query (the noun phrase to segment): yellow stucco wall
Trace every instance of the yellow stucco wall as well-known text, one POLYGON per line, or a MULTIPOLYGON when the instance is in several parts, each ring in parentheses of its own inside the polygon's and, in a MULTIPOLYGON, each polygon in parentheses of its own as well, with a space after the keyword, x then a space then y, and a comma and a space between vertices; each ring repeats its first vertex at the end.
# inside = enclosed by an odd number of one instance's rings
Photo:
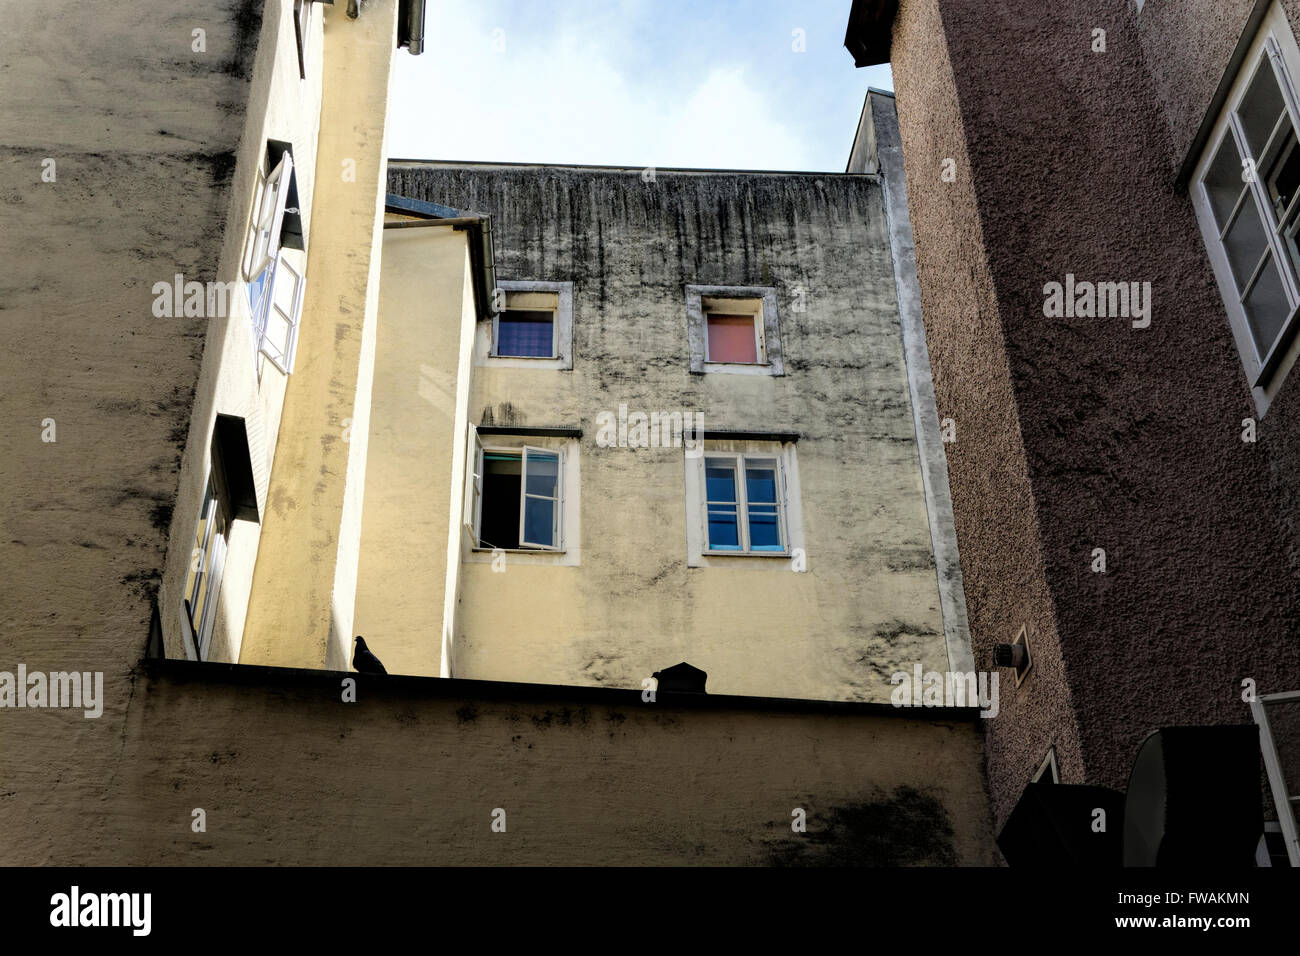
POLYGON ((295 371, 286 394, 275 470, 272 475, 239 662, 344 669, 350 659, 378 293, 384 166, 385 118, 396 29, 397 0, 372 0, 359 20, 347 20, 340 4, 325 13, 324 71, 313 235, 309 250, 303 324, 295 371))
POLYGON ((463 435, 468 381, 461 370, 475 316, 465 232, 443 227, 385 229, 379 316, 356 607, 355 628, 391 673, 440 676, 443 626, 447 603, 449 530, 456 537, 460 525, 449 506, 461 489, 463 468, 451 451, 463 435))

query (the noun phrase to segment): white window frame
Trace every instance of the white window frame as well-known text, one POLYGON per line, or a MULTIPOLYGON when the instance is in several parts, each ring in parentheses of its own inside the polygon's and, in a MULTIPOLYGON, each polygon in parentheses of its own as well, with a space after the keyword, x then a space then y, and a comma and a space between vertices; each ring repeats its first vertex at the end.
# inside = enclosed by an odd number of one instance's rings
POLYGON ((231 519, 224 514, 217 494, 214 476, 209 472, 195 533, 197 540, 199 525, 203 527, 202 545, 198 548, 192 549, 187 566, 182 606, 180 613, 183 631, 187 637, 187 655, 193 654, 196 660, 207 660, 214 630, 231 519), (193 606, 206 577, 207 583, 202 607, 197 609, 193 606), (199 561, 199 570, 193 571, 194 561, 199 561))
POLYGON ((1254 159, 1246 144, 1236 114, 1259 68, 1273 69, 1293 128, 1300 139, 1300 103, 1297 99, 1296 78, 1300 76, 1300 50, 1283 10, 1275 2, 1270 8, 1247 52, 1191 177, 1189 191, 1245 373, 1258 413, 1263 416, 1300 353, 1300 278, 1279 235, 1276 214, 1266 194, 1262 176, 1256 176, 1249 184, 1247 202, 1253 202, 1264 226, 1271 257, 1277 263, 1279 275, 1289 303, 1289 311, 1282 328, 1266 355, 1259 354, 1220 236, 1220 232, 1203 182, 1226 137, 1233 137, 1240 156, 1254 159))
POLYGON ((286 375, 293 372, 305 289, 305 269, 293 265, 282 245, 282 229, 294 168, 292 154, 287 149, 270 175, 263 176, 260 168, 246 243, 244 267, 252 319, 252 342, 254 359, 260 379, 262 369, 260 357, 264 356, 286 375), (283 318, 287 329, 283 343, 267 339, 272 309, 283 318), (295 287, 289 296, 292 315, 276 305, 276 284, 282 281, 292 281, 295 287), (265 275, 258 300, 253 300, 253 283, 265 275))
MULTIPOLYGON (((573 283, 535 280, 498 280, 493 296, 504 294, 507 312, 511 293, 543 292, 555 294, 557 298, 552 325, 552 357, 505 356, 496 354, 499 339, 499 314, 494 313, 491 320, 478 323, 476 332, 474 360, 476 366, 557 370, 571 370, 573 366, 573 340, 574 298, 573 283)), ((545 311, 539 308, 528 311, 545 311)))
POLYGON ((1056 755, 1055 746, 1052 745, 1032 777, 1030 782, 1045 782, 1053 784, 1060 784, 1059 770, 1056 755))
POLYGON ((316 0, 294 0, 294 8, 293 12, 300 74, 300 79, 306 79, 307 74, 308 48, 312 18, 312 11, 316 0))
POLYGON ((542 438, 491 434, 485 443, 473 423, 467 426, 467 446, 462 517, 467 561, 491 560, 498 552, 509 553, 511 561, 521 563, 576 565, 580 564, 579 529, 580 504, 579 495, 580 474, 577 438, 542 438), (520 547, 505 549, 487 547, 481 539, 484 455, 490 453, 521 455, 521 484, 519 517, 520 547), (531 452, 559 456, 556 508, 554 512, 555 545, 527 544, 524 540, 524 503, 528 495, 526 489, 526 453, 531 452))
POLYGON ((303 271, 295 267, 287 258, 285 249, 281 249, 267 284, 267 290, 263 298, 265 306, 257 310, 254 316, 256 340, 259 352, 267 358, 281 371, 287 375, 293 372, 305 287, 305 276, 303 271), (272 311, 280 316, 285 330, 283 342, 276 343, 269 334, 270 320, 272 311), (279 305, 277 293, 284 282, 293 282, 293 289, 288 293, 289 312, 279 305))
POLYGON ((687 561, 689 567, 735 566, 788 568, 797 551, 803 557, 798 570, 807 570, 808 565, 804 537, 799 479, 795 443, 772 440, 706 440, 700 454, 684 455, 686 479, 687 561), (779 551, 750 549, 748 503, 743 469, 746 462, 775 462, 777 473, 777 514, 783 549, 779 551), (709 548, 706 462, 718 459, 730 459, 736 471, 738 520, 741 550, 713 550, 709 548), (776 559, 768 563, 758 559, 776 559))
POLYGON ((783 500, 787 495, 785 475, 780 456, 731 452, 705 452, 703 458, 705 465, 705 552, 710 555, 751 555, 788 557, 790 552, 785 520, 786 507, 783 500), (750 464, 771 464, 776 474, 776 490, 777 528, 782 546, 780 550, 754 549, 751 542, 749 504, 746 474, 750 464), (708 536, 708 509, 713 503, 737 509, 738 548, 714 548, 708 536), (707 497, 707 470, 711 462, 728 461, 732 469, 736 499, 732 502, 710 502, 707 497))
POLYGON ((1297 824, 1295 809, 1300 803, 1300 794, 1289 794, 1287 787, 1286 778, 1270 725, 1267 710, 1269 704, 1290 704, 1300 701, 1300 692, 1286 692, 1258 696, 1249 704, 1255 724, 1259 725, 1262 755, 1289 861, 1293 867, 1300 867, 1300 828, 1297 824))
POLYGON ((520 548, 563 551, 563 452, 544 449, 535 446, 525 445, 522 450, 521 459, 520 548), (527 503, 530 498, 552 502, 554 506, 552 512, 551 544, 528 541, 525 536, 527 503), (554 497, 535 494, 528 491, 528 471, 530 455, 556 457, 556 493, 554 497))
POLYGON ((687 321, 687 342, 691 372, 698 374, 712 373, 781 376, 785 375, 776 290, 772 287, 747 287, 687 285, 685 289, 687 321), (711 361, 708 354, 707 316, 710 312, 725 314, 744 314, 755 309, 756 356, 760 360, 754 363, 724 363, 711 361), (745 303, 736 313, 721 312, 722 306, 706 304, 705 300, 739 300, 745 303))

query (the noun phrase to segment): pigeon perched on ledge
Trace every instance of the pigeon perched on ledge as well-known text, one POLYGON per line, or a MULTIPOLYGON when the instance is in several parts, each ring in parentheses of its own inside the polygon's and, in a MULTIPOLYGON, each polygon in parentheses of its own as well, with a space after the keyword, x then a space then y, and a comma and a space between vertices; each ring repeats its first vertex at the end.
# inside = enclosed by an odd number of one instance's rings
POLYGON ((355 648, 352 663, 353 668, 360 673, 381 674, 387 674, 385 667, 380 661, 368 648, 362 636, 358 635, 355 639, 355 648))

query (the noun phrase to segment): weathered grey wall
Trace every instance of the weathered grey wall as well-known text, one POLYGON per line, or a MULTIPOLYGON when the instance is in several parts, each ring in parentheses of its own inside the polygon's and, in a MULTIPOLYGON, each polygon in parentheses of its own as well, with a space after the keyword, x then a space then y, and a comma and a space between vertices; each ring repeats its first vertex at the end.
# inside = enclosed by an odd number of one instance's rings
POLYGON ((913 720, 888 707, 750 709, 737 700, 720 706, 641 702, 639 693, 534 689, 426 678, 359 679, 357 703, 341 702, 341 674, 170 662, 142 676, 107 793, 76 811, 76 825, 50 811, 28 838, 4 841, 0 859, 14 863, 249 864, 760 864, 989 865, 998 860, 990 835, 979 732, 970 720, 913 720), (794 808, 808 811, 807 834, 790 830, 794 808), (493 809, 506 810, 506 833, 491 832, 493 809), (206 833, 191 831, 193 809, 206 811, 206 833))
POLYGON ((647 183, 639 170, 462 164, 406 164, 390 167, 390 192, 492 215, 498 277, 574 282, 573 371, 475 367, 469 418, 476 423, 582 426, 581 567, 511 567, 501 576, 481 562, 465 566, 456 676, 636 687, 654 671, 684 659, 709 672, 711 692, 858 700, 888 700, 890 675, 919 661, 928 671, 948 668, 879 182, 872 176, 660 171, 647 183), (808 573, 792 573, 789 563, 760 558, 730 567, 687 568, 683 450, 599 448, 596 415, 624 404, 632 411, 699 411, 709 428, 796 432, 808 573), (776 287, 786 374, 781 377, 690 373, 684 287, 695 284, 776 287), (806 311, 796 311, 798 288, 805 290, 806 311))
MULTIPOLYGON (((989 780, 1001 822, 1049 745, 1055 743, 1065 780, 1123 787, 1139 740, 1156 725, 1247 720, 1239 682, 1252 677, 1264 692, 1300 685, 1296 622, 1300 601, 1290 516, 1297 506, 1269 446, 1295 444, 1270 411, 1257 446, 1240 441, 1241 422, 1255 413, 1188 198, 1170 188, 1176 142, 1187 143, 1196 109, 1180 109, 1168 123, 1161 106, 1171 98, 1151 80, 1130 14, 1080 1, 1031 6, 1001 0, 904 0, 894 34, 893 60, 930 351, 941 413, 957 420, 959 438, 948 455, 977 664, 986 662, 989 647, 1028 623, 1037 663, 992 726, 989 780), (1069 273, 1091 281, 1151 281, 1155 306, 1150 329, 1134 330, 1126 319, 1047 319, 1042 286, 1069 273), (1092 29, 1107 29, 1107 53, 1091 52, 1092 29), (1108 573, 1093 574, 1091 551, 1106 549, 1108 573), (956 182, 941 180, 942 162, 955 158, 956 182)), ((1229 51, 1235 39, 1200 45, 1192 31, 1179 46, 1229 51)), ((1218 82, 1204 78, 1191 87, 1199 99, 1218 82)))
POLYGON ((215 280, 225 240, 228 203, 262 18, 262 4, 249 0, 191 0, 152 6, 144 19, 139 4, 55 2, 7 5, 0 40, 0 201, 5 209, 0 244, 0 488, 0 669, 104 671, 105 716, 91 721, 64 712, 0 709, 0 840, 7 854, 25 840, 24 859, 42 859, 42 848, 77 843, 76 813, 90 813, 110 786, 133 679, 129 670, 145 650, 151 596, 159 580, 208 323, 196 318, 155 318, 152 285, 180 271, 188 279, 215 280), (55 159, 57 182, 41 182, 42 158, 55 159), (55 419, 57 442, 42 443, 42 420, 55 419), (206 30, 206 55, 191 50, 195 28, 206 30))

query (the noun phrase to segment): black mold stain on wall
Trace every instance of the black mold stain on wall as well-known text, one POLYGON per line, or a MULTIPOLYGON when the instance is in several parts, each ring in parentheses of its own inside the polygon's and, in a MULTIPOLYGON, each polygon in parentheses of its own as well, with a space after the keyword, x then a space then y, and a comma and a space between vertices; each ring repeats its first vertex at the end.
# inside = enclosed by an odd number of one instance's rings
POLYGON ((910 786, 899 786, 887 797, 882 792, 880 798, 808 812, 807 833, 792 832, 768 852, 766 863, 775 866, 955 866, 958 860, 953 844, 954 831, 947 812, 939 800, 910 786))

